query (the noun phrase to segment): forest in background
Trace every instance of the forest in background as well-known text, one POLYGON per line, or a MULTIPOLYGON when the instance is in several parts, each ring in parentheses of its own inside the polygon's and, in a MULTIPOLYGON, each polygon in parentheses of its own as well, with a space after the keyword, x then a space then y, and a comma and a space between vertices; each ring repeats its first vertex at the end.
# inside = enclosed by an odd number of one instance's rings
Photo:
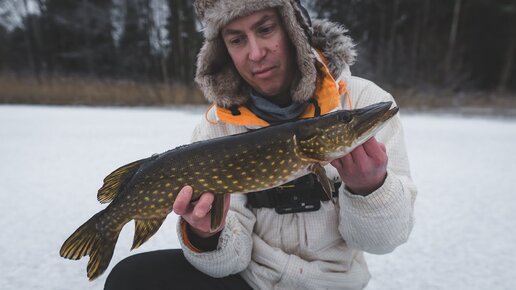
MULTIPOLYGON (((33 103, 125 105, 181 103, 203 103, 203 98, 193 84, 196 55, 202 43, 202 26, 196 19, 191 0, 0 0, 0 103, 33 103)), ((349 29, 359 54, 357 62, 352 68, 353 74, 370 79, 392 91, 403 100, 413 99, 413 103, 424 105, 441 102, 445 95, 449 104, 491 103, 503 98, 502 106, 515 104, 516 80, 516 0, 323 0, 315 1, 305 0, 305 4, 313 17, 326 18, 339 22, 349 29)))

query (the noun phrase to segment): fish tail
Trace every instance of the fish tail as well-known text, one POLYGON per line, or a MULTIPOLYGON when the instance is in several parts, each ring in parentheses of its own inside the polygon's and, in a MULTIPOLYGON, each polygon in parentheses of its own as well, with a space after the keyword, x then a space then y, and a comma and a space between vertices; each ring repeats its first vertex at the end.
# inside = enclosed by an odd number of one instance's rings
POLYGON ((99 230, 100 226, 100 220, 104 212, 104 210, 96 214, 80 227, 65 241, 60 250, 60 255, 65 258, 75 260, 77 260, 88 254, 90 258, 87 267, 87 275, 90 280, 93 280, 102 274, 107 268, 113 255, 115 245, 119 236, 120 230, 103 232, 99 230))

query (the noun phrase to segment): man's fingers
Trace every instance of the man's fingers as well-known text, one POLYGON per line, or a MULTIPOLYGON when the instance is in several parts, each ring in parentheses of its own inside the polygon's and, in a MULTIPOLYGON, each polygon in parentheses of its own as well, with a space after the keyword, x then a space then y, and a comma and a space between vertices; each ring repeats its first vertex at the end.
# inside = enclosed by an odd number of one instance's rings
POLYGON ((386 155, 385 146, 382 144, 376 141, 374 137, 369 140, 363 144, 363 147, 364 151, 368 156, 377 161, 382 162, 386 159, 386 155))
POLYGON ((354 149, 350 154, 347 154, 352 158, 352 162, 356 164, 359 163, 364 160, 367 156, 366 151, 365 153, 364 145, 362 144, 354 149))
POLYGON ((229 208, 230 204, 230 194, 226 194, 224 198, 224 208, 226 212, 229 208))
POLYGON ((345 157, 341 157, 343 158, 336 159, 330 162, 330 164, 336 168, 337 170, 341 170, 343 168, 342 161, 342 159, 345 157))
POLYGON ((186 186, 181 189, 176 198, 173 205, 173 209, 175 213, 179 215, 183 215, 187 213, 191 199, 192 198, 193 190, 191 186, 186 186))
POLYGON ((202 195, 197 203, 194 208, 193 214, 194 214, 196 218, 202 218, 207 215, 211 208, 214 198, 214 194, 208 192, 203 194, 202 195))
POLYGON ((382 143, 377 143, 381 146, 380 147, 385 154, 387 153, 386 150, 386 146, 382 143))

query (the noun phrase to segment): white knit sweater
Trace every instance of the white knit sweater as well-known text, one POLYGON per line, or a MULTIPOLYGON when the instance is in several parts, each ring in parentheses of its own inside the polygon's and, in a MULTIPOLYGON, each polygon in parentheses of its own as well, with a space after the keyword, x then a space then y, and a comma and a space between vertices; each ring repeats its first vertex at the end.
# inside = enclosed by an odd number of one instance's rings
MULTIPOLYGON (((178 222, 178 233, 184 253, 189 262, 203 272, 214 277, 223 277, 231 274, 240 273, 247 283, 256 289, 363 289, 371 278, 362 252, 384 254, 389 253, 407 240, 414 224, 413 207, 417 191, 411 179, 399 113, 386 127, 376 135, 377 140, 385 144, 389 160, 387 177, 382 187, 366 197, 354 195, 345 190, 345 186, 341 186, 336 210, 332 202, 323 202, 320 211, 279 215, 272 208, 252 209, 246 208, 246 195, 232 195, 230 210, 216 250, 208 252, 196 253, 186 246, 178 222)), ((355 109, 382 101, 393 101, 392 96, 371 82, 357 77, 347 77, 345 81, 355 109)), ((193 142, 243 132, 248 128, 220 122, 216 125, 203 120, 196 128, 193 134, 193 142)), ((330 164, 325 168, 329 178, 339 179, 336 171, 330 164)), ((348 100, 344 98, 341 102, 341 108, 349 109, 348 100)), ((216 112, 212 109, 207 116, 211 119, 216 119, 216 112)))

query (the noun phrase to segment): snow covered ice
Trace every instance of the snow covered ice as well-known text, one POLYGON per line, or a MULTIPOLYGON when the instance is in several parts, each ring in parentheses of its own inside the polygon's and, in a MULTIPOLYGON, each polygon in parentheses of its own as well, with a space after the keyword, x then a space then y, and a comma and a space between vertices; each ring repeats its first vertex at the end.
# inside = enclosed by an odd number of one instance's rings
MULTIPOLYGON (((120 236, 109 268, 101 277, 90 283, 86 277, 87 257, 75 262, 59 257, 59 249, 66 238, 80 225, 105 206, 97 202, 96 193, 104 177, 118 167, 132 161, 188 143, 194 126, 203 116, 203 108, 190 107, 161 109, 137 108, 103 108, 20 106, 1 105, 0 110, 0 255, 0 290, 31 289, 65 290, 72 289, 102 289, 107 274, 117 262, 131 254, 153 250, 179 247, 175 229, 176 216, 171 213, 156 235, 136 251, 130 252, 134 228, 133 223, 127 224, 120 236)), ((373 277, 367 289, 516 289, 516 257, 516 193, 514 182, 516 175, 516 119, 471 118, 449 115, 410 115, 402 115, 413 177, 419 189, 416 205, 416 224, 409 242, 386 256, 367 255, 369 267, 373 277)))

